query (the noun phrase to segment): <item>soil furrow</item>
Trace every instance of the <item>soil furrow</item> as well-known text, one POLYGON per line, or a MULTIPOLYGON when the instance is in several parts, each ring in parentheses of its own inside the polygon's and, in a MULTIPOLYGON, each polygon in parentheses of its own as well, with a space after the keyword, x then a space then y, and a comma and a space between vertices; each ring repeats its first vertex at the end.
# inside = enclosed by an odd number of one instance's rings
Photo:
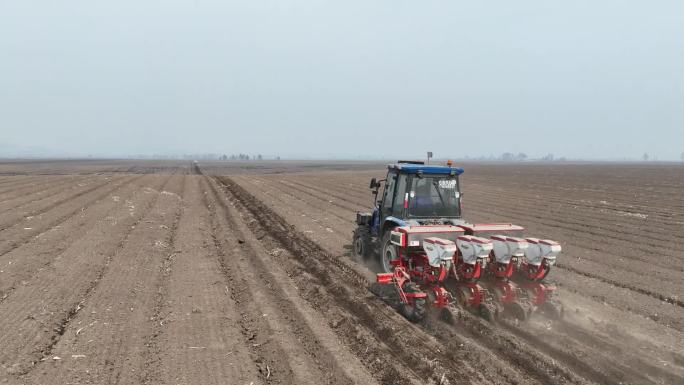
POLYGON ((675 296, 670 296, 639 287, 634 286, 620 281, 604 277, 600 275, 582 271, 564 263, 557 263, 555 266, 568 271, 591 278, 596 279, 616 287, 627 289, 635 292, 649 296, 655 299, 681 307, 684 307, 684 301, 680 300, 675 296))
MULTIPOLYGON (((12 294, 19 284, 24 285, 30 284, 35 274, 50 267, 53 262, 63 257, 65 252, 71 245, 89 235, 93 230, 96 223, 103 220, 114 220, 111 214, 117 211, 119 198, 100 203, 88 205, 79 215, 70 217, 55 231, 49 231, 36 242, 26 243, 3 256, 3 260, 8 262, 3 268, 3 279, 0 283, 0 302, 4 301, 12 294), (11 263, 13 261, 21 263, 11 263)), ((132 180, 114 190, 110 194, 121 193, 127 202, 137 191, 139 187, 132 180)), ((114 194, 113 197, 121 198, 114 194)))
POLYGON ((319 190, 304 186, 295 182, 284 180, 279 180, 279 182, 287 186, 291 189, 305 194, 314 198, 322 202, 327 205, 332 205, 340 208, 346 211, 356 211, 360 208, 359 204, 354 203, 352 208, 346 203, 350 203, 347 199, 338 197, 331 194, 322 194, 319 190), (346 204, 339 204, 336 200, 343 202, 346 204))
MULTIPOLYGON (((161 190, 149 203, 149 209, 122 242, 120 248, 107 259, 97 278, 96 283, 83 301, 81 311, 73 317, 65 327, 66 333, 52 347, 50 355, 64 357, 72 354, 71 360, 55 362, 45 361, 27 377, 34 383, 47 383, 50 379, 58 378, 65 383, 133 383, 141 364, 141 348, 145 334, 152 330, 144 323, 149 320, 151 304, 155 293, 152 289, 154 280, 158 278, 154 268, 163 261, 164 257, 169 251, 165 240, 171 237, 172 222, 176 217, 175 213, 168 213, 166 209, 181 205, 161 190), (99 345, 92 345, 83 339, 96 337, 100 340, 99 345), (72 352, 78 352, 75 359, 72 352)), ((169 179, 165 186, 174 181, 169 179)))
POLYGON ((634 226, 630 228, 634 232, 627 233, 614 226, 605 226, 605 220, 593 226, 594 221, 570 212, 570 210, 560 211, 549 208, 540 209, 534 206, 527 206, 516 203, 509 205, 499 205, 490 203, 498 201, 494 200, 481 202, 472 200, 467 202, 468 205, 477 207, 474 211, 480 211, 487 209, 494 211, 501 211, 516 217, 533 222, 537 225, 553 226, 580 234, 585 238, 595 241, 602 239, 604 243, 608 240, 613 244, 618 244, 626 241, 630 242, 637 241, 634 246, 634 251, 639 251, 636 257, 655 252, 661 252, 668 256, 676 250, 677 240, 673 238, 663 239, 659 237, 650 237, 647 230, 643 232, 638 230, 646 225, 641 223, 639 227, 634 226), (554 222, 553 218, 563 218, 554 222), (576 221, 570 218, 578 218, 576 221))
POLYGON ((13 208, 20 207, 37 199, 36 196, 46 196, 53 190, 59 191, 61 187, 79 182, 90 177, 66 176, 60 176, 37 181, 18 187, 12 188, 5 192, 0 192, 0 207, 4 213, 9 210, 5 208, 13 208))
POLYGON ((211 180, 210 188, 213 196, 231 228, 232 235, 237 237, 238 252, 244 257, 234 260, 242 275, 250 279, 247 284, 251 291, 259 299, 261 291, 265 291, 264 295, 271 298, 267 301, 263 300, 258 302, 276 303, 280 306, 271 309, 268 318, 274 317, 278 324, 285 325, 294 335, 301 351, 299 355, 301 360, 308 355, 312 365, 320 370, 320 374, 313 377, 304 377, 306 383, 312 383, 349 384, 353 383, 352 374, 357 378, 370 377, 358 368, 354 369, 354 358, 346 352, 348 358, 341 362, 340 355, 344 356, 344 352, 340 350, 337 344, 330 342, 335 336, 331 332, 316 326, 325 320, 312 321, 310 312, 306 310, 300 302, 296 293, 292 293, 291 285, 287 276, 278 276, 277 269, 272 260, 264 261, 265 256, 269 256, 268 251, 263 249, 258 238, 263 238, 263 234, 252 234, 248 228, 232 213, 233 209, 222 200, 211 180), (247 259, 251 263, 244 263, 247 259), (266 289, 259 289, 265 285, 266 289))
MULTIPOLYGON (((350 199, 348 191, 339 192, 335 190, 329 188, 325 183, 321 185, 327 188, 321 188, 320 185, 314 186, 306 183, 300 182, 294 179, 289 179, 288 181, 293 184, 297 185, 303 188, 312 190, 320 194, 325 197, 331 197, 333 198, 349 204, 352 206, 354 206, 349 209, 355 210, 359 210, 365 208, 365 204, 359 203, 360 201, 356 199, 350 199)), ((362 198, 360 196, 353 198, 362 198)))
POLYGON ((208 199, 200 187, 201 177, 186 176, 187 188, 184 193, 184 210, 179 222, 172 263, 166 267, 167 280, 163 294, 162 306, 154 315, 155 331, 146 345, 146 363, 139 383, 164 384, 176 383, 204 385, 225 383, 227 379, 236 384, 260 383, 259 369, 265 368, 252 361, 249 348, 255 342, 245 339, 236 326, 241 317, 236 306, 229 296, 228 284, 221 270, 218 253, 212 233, 219 234, 213 230, 208 199))
POLYGON ((32 184, 42 180, 44 181, 47 179, 60 178, 60 176, 10 176, 8 180, 3 182, 0 186, 1 190, 0 189, 0 194, 4 194, 24 187, 32 184))
MULTIPOLYGON (((679 281, 677 272, 663 268, 656 272, 650 273, 654 270, 652 265, 658 262, 650 261, 642 261, 641 269, 637 269, 629 264, 621 263, 621 270, 625 273, 631 273, 634 279, 626 280, 632 284, 624 284, 629 289, 649 295, 655 294, 656 299, 660 297, 660 291, 667 291, 666 285, 670 286, 679 281), (658 280, 649 279, 658 275, 658 280), (644 273, 649 273, 650 277, 644 276, 644 273)), ((589 250, 572 242, 565 247, 564 254, 581 256, 585 261, 576 261, 575 272, 585 275, 589 274, 610 283, 613 272, 612 266, 620 262, 620 257, 607 252, 598 253, 598 251, 589 250), (581 266, 585 263, 595 262, 595 266, 581 266), (578 249, 574 253, 571 249, 578 249)), ((540 233, 536 229, 543 225, 545 237, 552 238, 562 243, 568 235, 564 226, 559 223, 535 223, 532 233, 540 233)), ((504 220, 514 218, 504 211, 500 211, 497 216, 504 220)), ((677 292, 667 295, 663 295, 664 298, 677 298, 677 292)), ((495 211, 486 209, 478 209, 479 212, 490 212, 495 215, 495 211)), ((525 221, 517 221, 519 225, 525 221)), ((623 258, 629 258, 625 254, 623 258)), ((681 287, 676 289, 681 291, 681 287)))
POLYGON ((139 373, 139 383, 144 384, 148 384, 161 376, 157 368, 157 364, 162 352, 159 346, 158 339, 164 328, 164 317, 165 309, 168 304, 169 280, 170 275, 173 269, 178 247, 177 239, 177 235, 180 222, 185 210, 184 204, 187 179, 182 176, 182 188, 178 195, 180 200, 179 209, 175 214, 167 242, 168 250, 159 267, 157 274, 158 277, 154 292, 156 293, 152 310, 151 308, 152 315, 149 319, 152 325, 150 328, 153 332, 145 338, 145 350, 142 354, 142 358, 144 362, 143 370, 139 373))
MULTIPOLYGON (((121 183, 114 184, 108 189, 92 198, 78 200, 75 200, 71 203, 77 207, 73 209, 67 209, 67 213, 59 213, 57 217, 41 224, 41 227, 31 228, 18 228, 15 224, 16 233, 8 234, 12 229, 7 229, 3 236, 10 237, 4 244, 0 242, 4 247, 0 247, 0 259, 10 252, 20 247, 24 244, 38 238, 59 226, 73 216, 80 212, 84 212, 87 208, 103 199, 121 186, 128 182, 124 179, 121 183)), ((143 176, 139 176, 132 179, 128 176, 129 181, 135 181, 143 176)), ((41 217, 36 219, 39 221, 46 219, 41 217)))
MULTIPOLYGON (((98 183, 94 186, 83 189, 74 194, 70 194, 63 198, 59 198, 56 200, 48 203, 42 207, 33 209, 29 211, 20 211, 17 209, 15 216, 4 216, 9 218, 9 220, 3 221, 0 225, 0 232, 1 232, 22 222, 28 217, 38 217, 67 202, 73 201, 85 195, 112 183, 114 181, 107 180, 102 183, 98 183)), ((122 176, 116 179, 121 180, 122 176)), ((83 185, 78 187, 84 187, 83 185)))
MULTIPOLYGON (((323 202, 324 209, 332 205, 346 211, 351 209, 344 206, 332 203, 324 199, 311 194, 311 192, 309 192, 304 189, 294 187, 287 183, 282 181, 277 182, 283 185, 288 187, 287 188, 295 191, 295 193, 292 193, 286 190, 281 189, 277 189, 280 193, 288 195, 294 199, 300 201, 303 205, 311 207, 320 208, 319 202, 323 202), (317 202, 315 203, 310 200, 305 200, 302 196, 310 197, 316 199, 317 202)), ((326 211, 337 218, 338 220, 350 223, 354 221, 348 217, 342 216, 330 211, 326 211)))
POLYGON ((122 205, 118 218, 122 219, 117 226, 122 232, 121 237, 111 237, 111 224, 100 222, 98 232, 72 245, 69 255, 54 264, 52 268, 41 272, 41 276, 34 285, 22 286, 12 297, 0 304, 0 313, 12 315, 1 320, 1 328, 5 330, 14 329, 15 333, 0 336, 0 342, 7 348, 0 353, 0 365, 4 366, 9 365, 8 374, 25 374, 31 372, 39 362, 53 359, 52 352, 79 311, 83 309, 85 303, 104 277, 111 262, 126 245, 130 236, 141 223, 158 199, 159 193, 150 199, 146 199, 141 210, 131 217, 128 208, 122 205), (26 302, 24 298, 35 298, 38 293, 43 293, 42 303, 26 302), (105 236, 104 243, 93 249, 93 242, 105 236), (15 355, 9 356, 10 351, 15 355))

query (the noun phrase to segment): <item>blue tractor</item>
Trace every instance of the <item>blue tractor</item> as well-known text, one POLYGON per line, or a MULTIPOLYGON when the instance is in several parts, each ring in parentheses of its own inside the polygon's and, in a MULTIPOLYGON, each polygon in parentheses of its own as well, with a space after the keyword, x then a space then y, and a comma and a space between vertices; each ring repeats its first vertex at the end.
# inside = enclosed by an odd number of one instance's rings
POLYGON ((370 181, 375 207, 372 213, 357 213, 357 227, 354 232, 352 246, 353 253, 357 258, 368 259, 377 256, 379 270, 384 274, 392 271, 391 261, 397 257, 396 245, 391 240, 392 230, 400 226, 461 225, 465 223, 461 218, 461 201, 462 195, 459 184, 459 177, 463 172, 463 168, 453 167, 450 162, 446 165, 427 165, 422 162, 408 161, 401 161, 388 165, 387 178, 380 180, 374 178, 370 181), (378 199, 380 188, 385 185, 380 199, 378 199))
POLYGON ((423 318, 427 307, 448 308, 456 303, 462 308, 477 312, 487 319, 493 319, 507 311, 521 321, 539 307, 555 317, 562 317, 563 309, 556 297, 556 287, 544 281, 561 250, 560 244, 549 239, 523 238, 524 228, 510 223, 493 223, 471 224, 462 219, 462 195, 459 182, 463 169, 450 165, 426 165, 421 162, 400 161, 389 165, 386 179, 380 180, 372 179, 370 185, 374 198, 374 209, 372 213, 357 213, 357 227, 354 232, 352 246, 355 257, 365 259, 377 256, 378 266, 377 283, 394 287, 400 301, 399 311, 409 320, 417 321, 423 318), (378 195, 384 185, 380 200, 378 195))

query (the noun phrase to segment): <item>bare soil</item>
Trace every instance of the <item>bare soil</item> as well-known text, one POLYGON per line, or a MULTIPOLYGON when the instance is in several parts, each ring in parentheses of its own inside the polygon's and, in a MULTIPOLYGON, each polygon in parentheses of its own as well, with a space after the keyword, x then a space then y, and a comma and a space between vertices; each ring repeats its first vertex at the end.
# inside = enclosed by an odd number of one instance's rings
POLYGON ((0 163, 0 384, 488 384, 684 384, 684 321, 682 271, 684 239, 684 167, 673 165, 534 165, 466 164, 463 178, 466 218, 472 221, 509 221, 527 227, 528 235, 556 239, 565 248, 551 277, 560 287, 560 296, 568 311, 564 321, 553 321, 540 315, 520 325, 505 320, 493 325, 463 311, 450 324, 433 315, 422 324, 411 324, 369 290, 374 271, 348 255, 355 214, 372 206, 367 180, 384 174, 383 164, 352 162, 298 162, 206 163, 106 160, 43 162, 16 161, 0 163))

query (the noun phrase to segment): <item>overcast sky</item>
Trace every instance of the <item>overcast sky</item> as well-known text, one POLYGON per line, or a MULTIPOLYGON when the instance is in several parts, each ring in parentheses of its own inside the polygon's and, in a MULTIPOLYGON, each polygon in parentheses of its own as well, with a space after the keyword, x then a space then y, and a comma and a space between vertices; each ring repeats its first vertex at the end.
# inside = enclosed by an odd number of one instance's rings
POLYGON ((37 148, 70 155, 111 155, 209 152, 262 154, 295 157, 421 156, 427 149, 439 156, 498 155, 505 151, 596 159, 638 158, 646 151, 662 160, 679 158, 684 149, 684 1, 446 1, 225 1, 127 1, 63 1, 0 0, 0 152, 9 148, 37 148))

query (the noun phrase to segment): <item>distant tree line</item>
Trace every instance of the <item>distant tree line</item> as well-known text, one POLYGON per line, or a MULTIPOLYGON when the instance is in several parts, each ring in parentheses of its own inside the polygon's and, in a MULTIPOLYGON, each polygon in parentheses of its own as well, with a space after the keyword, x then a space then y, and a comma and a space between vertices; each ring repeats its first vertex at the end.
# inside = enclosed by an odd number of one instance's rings
POLYGON ((259 160, 259 161, 263 160, 263 156, 261 154, 255 155, 249 156, 251 155, 239 153, 241 154, 233 154, 229 156, 225 154, 224 154, 218 159, 225 161, 229 160, 234 161, 238 160, 242 161, 255 160, 259 160))
POLYGON ((466 156, 462 159, 466 160, 487 161, 519 162, 528 161, 561 162, 567 161, 566 157, 556 157, 550 153, 539 158, 533 158, 529 157, 526 153, 521 152, 517 153, 505 152, 498 156, 493 155, 472 157, 473 156, 466 156))
POLYGON ((504 161, 523 161, 527 159, 528 157, 525 153, 521 152, 517 154, 512 153, 508 152, 506 152, 501 155, 501 160, 504 161))

